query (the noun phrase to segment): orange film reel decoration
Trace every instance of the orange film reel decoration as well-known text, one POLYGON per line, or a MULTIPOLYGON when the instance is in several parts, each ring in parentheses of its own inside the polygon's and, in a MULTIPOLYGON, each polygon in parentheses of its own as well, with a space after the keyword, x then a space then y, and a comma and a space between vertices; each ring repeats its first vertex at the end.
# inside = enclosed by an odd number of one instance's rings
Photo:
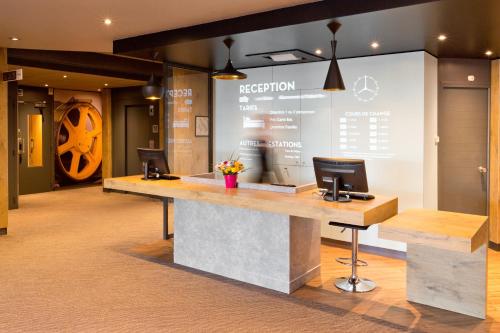
POLYGON ((100 113, 91 103, 74 100, 70 101, 58 107, 55 111, 56 121, 56 163, 64 176, 74 181, 79 182, 89 179, 100 167, 102 160, 102 118, 100 113))

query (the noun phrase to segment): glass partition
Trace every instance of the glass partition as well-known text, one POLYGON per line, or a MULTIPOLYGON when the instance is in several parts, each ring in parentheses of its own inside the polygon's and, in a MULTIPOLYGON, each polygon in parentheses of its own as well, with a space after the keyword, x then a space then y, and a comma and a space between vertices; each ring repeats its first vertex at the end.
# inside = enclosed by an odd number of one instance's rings
POLYGON ((27 117, 28 139, 28 167, 43 167, 43 119, 42 115, 38 114, 28 114, 27 117))
POLYGON ((209 171, 211 162, 209 149, 211 130, 211 122, 209 108, 209 73, 168 66, 166 101, 167 101, 166 133, 168 152, 168 160, 171 172, 178 175, 189 175, 205 173, 209 171))

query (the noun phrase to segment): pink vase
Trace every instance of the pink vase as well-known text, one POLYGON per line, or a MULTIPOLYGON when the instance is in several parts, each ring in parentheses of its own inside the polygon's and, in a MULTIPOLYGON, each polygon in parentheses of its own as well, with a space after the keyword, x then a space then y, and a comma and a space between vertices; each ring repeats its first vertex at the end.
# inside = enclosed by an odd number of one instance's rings
POLYGON ((224 175, 225 182, 226 188, 236 188, 237 186, 237 174, 232 174, 230 175, 224 175))

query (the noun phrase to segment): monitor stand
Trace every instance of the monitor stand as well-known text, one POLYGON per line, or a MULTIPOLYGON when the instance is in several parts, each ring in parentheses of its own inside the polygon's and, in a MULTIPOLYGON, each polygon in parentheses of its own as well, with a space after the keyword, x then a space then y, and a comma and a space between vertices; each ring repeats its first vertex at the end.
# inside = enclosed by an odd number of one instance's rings
POLYGON ((334 202, 332 201, 341 202, 349 202, 353 201, 349 198, 343 197, 340 196, 339 191, 339 178, 337 177, 333 177, 332 186, 332 194, 328 193, 322 198, 326 201, 334 202))
POLYGON ((160 178, 155 177, 150 175, 149 168, 149 161, 147 162, 143 162, 143 177, 140 179, 145 180, 155 180, 160 178))

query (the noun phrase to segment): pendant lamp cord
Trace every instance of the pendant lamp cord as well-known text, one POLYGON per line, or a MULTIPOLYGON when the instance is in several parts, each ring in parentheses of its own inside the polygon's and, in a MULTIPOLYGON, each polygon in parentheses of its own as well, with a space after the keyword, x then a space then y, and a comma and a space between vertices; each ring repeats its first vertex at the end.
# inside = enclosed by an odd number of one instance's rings
POLYGON ((337 57, 336 56, 336 51, 337 41, 335 36, 335 32, 333 35, 333 39, 332 44, 331 42, 332 48, 333 58, 337 57))

